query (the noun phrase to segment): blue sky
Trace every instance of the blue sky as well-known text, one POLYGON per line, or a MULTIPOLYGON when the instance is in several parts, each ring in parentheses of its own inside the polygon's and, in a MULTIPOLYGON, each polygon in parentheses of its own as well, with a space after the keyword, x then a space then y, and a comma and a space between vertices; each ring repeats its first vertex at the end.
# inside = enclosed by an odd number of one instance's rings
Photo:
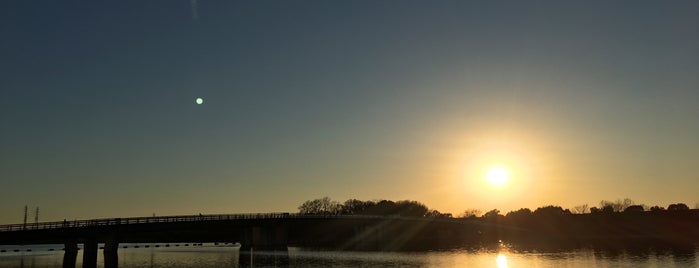
POLYGON ((0 222, 20 222, 24 204, 42 207, 42 220, 175 214, 293 211, 302 201, 327 195, 336 199, 415 199, 441 211, 457 213, 468 208, 507 210, 553 204, 569 206, 627 197, 642 203, 665 205, 672 202, 699 202, 695 193, 699 180, 695 168, 699 153, 699 24, 696 1, 590 1, 571 3, 552 1, 356 1, 346 2, 308 1, 196 1, 196 11, 190 1, 49 2, 9 1, 1 2, 0 123, 0 222), (495 190, 481 184, 483 169, 499 164, 510 170, 511 184, 495 190), (204 105, 195 105, 196 97, 204 97, 204 105))

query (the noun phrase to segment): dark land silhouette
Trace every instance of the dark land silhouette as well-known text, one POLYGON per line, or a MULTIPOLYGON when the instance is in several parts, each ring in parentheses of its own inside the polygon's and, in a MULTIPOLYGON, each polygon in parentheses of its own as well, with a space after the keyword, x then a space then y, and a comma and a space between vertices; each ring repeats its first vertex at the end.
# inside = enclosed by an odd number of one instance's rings
MULTIPOLYGON (((436 247, 473 246, 486 246, 504 241, 515 246, 528 247, 539 247, 551 249, 588 247, 616 249, 653 247, 662 248, 692 248, 699 244, 699 209, 691 209, 684 203, 670 204, 667 209, 657 206, 636 205, 631 199, 612 201, 601 200, 599 208, 586 205, 576 206, 573 210, 551 205, 532 210, 524 208, 503 215, 496 209, 487 212, 479 217, 479 211, 470 209, 456 219, 452 214, 431 210, 420 202, 407 200, 394 202, 389 200, 369 201, 350 199, 341 203, 326 197, 307 201, 299 206, 299 213, 309 215, 378 215, 415 218, 415 222, 409 223, 403 221, 394 223, 386 222, 392 228, 380 229, 381 235, 395 239, 395 243, 377 246, 389 250, 412 249, 428 249, 436 247)), ((350 241, 353 236, 348 227, 331 223, 324 226, 315 226, 297 237, 290 237, 290 241, 304 241, 300 244, 311 244, 342 249, 349 244, 337 244, 332 241, 350 241), (303 239, 314 238, 312 242, 303 239)))
POLYGON ((254 250, 272 250, 285 252, 288 246, 295 246, 339 250, 379 250, 386 251, 447 249, 452 248, 490 248, 506 245, 514 249, 563 250, 579 248, 601 249, 606 251, 664 249, 693 253, 699 243, 699 209, 691 209, 683 203, 672 204, 666 209, 656 206, 635 205, 631 200, 601 201, 600 208, 594 207, 587 209, 587 205, 574 208, 575 213, 558 206, 546 206, 532 210, 524 208, 502 215, 496 208, 480 216, 477 210, 468 210, 459 217, 433 210, 418 201, 365 201, 351 199, 341 203, 326 197, 307 201, 299 206, 299 213, 207 215, 125 218, 4 225, 0 226, 0 244, 65 244, 64 267, 74 267, 78 244, 83 244, 83 267, 95 267, 99 243, 104 243, 105 267, 116 267, 119 243, 240 242, 242 254, 254 250))

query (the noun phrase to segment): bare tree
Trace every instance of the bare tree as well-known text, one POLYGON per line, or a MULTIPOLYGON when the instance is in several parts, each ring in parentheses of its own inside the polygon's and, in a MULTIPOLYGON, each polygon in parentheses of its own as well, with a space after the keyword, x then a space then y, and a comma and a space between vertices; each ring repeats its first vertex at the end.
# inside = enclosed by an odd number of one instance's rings
POLYGON ((481 215, 481 211, 478 209, 466 209, 460 216, 461 218, 478 217, 481 215))
POLYGON ((325 197, 317 199, 305 201, 303 204, 298 207, 299 213, 304 214, 339 214, 342 208, 342 206, 339 202, 331 200, 329 197, 325 197))
POLYGON ((326 214, 337 214, 340 212, 341 206, 340 208, 340 203, 337 201, 332 200, 328 197, 326 196, 321 199, 321 211, 326 214))
POLYGON ((575 206, 573 209, 573 211, 577 214, 583 214, 588 213, 589 209, 589 205, 587 204, 582 204, 584 205, 575 206))
POLYGON ((611 207, 614 212, 620 212, 624 211, 627 207, 634 205, 635 205, 634 201, 628 198, 626 198, 622 200, 620 199, 615 200, 617 201, 610 201, 604 200, 600 201, 600 207, 604 208, 605 207, 611 207))

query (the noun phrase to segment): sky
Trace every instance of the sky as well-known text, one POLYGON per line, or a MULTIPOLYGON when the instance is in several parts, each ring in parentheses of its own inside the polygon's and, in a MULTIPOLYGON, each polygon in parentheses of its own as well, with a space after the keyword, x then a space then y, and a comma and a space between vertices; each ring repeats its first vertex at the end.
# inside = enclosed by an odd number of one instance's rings
POLYGON ((699 172, 699 22, 698 1, 433 1, 13 1, 0 2, 0 223, 20 223, 27 204, 31 213, 39 206, 41 221, 139 216, 263 212, 294 212, 303 201, 327 196, 337 200, 416 200, 442 212, 458 214, 467 209, 511 211, 522 207, 596 205, 602 200, 631 199, 641 204, 666 206, 671 203, 699 204, 699 172), (506 170, 510 179, 501 186, 488 185, 485 173, 496 165, 506 170))

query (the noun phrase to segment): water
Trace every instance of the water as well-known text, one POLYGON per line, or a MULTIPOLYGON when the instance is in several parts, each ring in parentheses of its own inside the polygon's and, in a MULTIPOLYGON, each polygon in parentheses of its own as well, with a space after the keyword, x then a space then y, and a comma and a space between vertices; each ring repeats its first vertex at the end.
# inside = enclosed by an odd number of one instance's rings
MULTIPOLYGON (((684 249, 680 250, 670 249, 617 250, 613 251, 607 250, 580 249, 565 251, 557 251, 518 250, 504 246, 499 248, 459 249, 443 251, 413 252, 349 252, 312 250, 300 248, 289 248, 288 252, 253 251, 253 267, 363 267, 494 267, 498 268, 529 267, 699 267, 699 248, 684 249)), ((119 248, 119 268, 169 267, 249 267, 250 254, 240 254, 238 247, 228 247, 205 244, 201 246, 186 246, 182 242, 178 248, 172 243, 170 247, 150 245, 147 249, 143 243, 137 248, 127 244, 128 248, 119 248)), ((62 267, 62 245, 44 245, 40 246, 0 246, 5 252, 0 253, 0 267, 50 267, 62 267), (14 252, 15 248, 21 251, 14 252)), ((78 263, 77 267, 81 267, 82 251, 78 255, 78 263)), ((98 267, 103 267, 101 253, 98 260, 98 267)))

